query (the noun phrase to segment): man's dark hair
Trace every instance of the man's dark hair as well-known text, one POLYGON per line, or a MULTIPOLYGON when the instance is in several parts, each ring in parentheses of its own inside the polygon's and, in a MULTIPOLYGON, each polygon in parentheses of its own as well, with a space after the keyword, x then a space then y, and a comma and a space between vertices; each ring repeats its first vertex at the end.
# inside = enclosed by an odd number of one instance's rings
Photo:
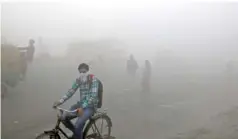
POLYGON ((87 70, 88 72, 89 70, 89 66, 85 63, 83 63, 78 66, 78 70, 83 69, 83 68, 87 70))

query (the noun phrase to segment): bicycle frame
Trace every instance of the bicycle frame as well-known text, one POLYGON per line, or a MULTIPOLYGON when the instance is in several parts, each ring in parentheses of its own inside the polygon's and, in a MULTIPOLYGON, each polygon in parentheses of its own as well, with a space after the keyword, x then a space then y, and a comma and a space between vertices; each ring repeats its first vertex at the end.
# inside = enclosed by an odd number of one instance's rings
MULTIPOLYGON (((58 119, 54 129, 50 131, 45 131, 45 133, 52 132, 55 134, 58 134, 60 131, 64 136, 65 137, 68 139, 69 139, 69 137, 60 127, 60 125, 61 121, 59 117, 58 119)), ((101 135, 99 130, 96 125, 94 120, 91 118, 90 118, 88 123, 84 125, 86 126, 83 127, 86 127, 89 122, 93 122, 94 128, 92 127, 93 128, 93 132, 95 133, 99 133, 97 134, 101 137, 103 136, 101 135)))
MULTIPOLYGON (((102 135, 100 133, 99 129, 97 127, 95 123, 95 121, 90 119, 90 121, 92 121, 94 126, 94 128, 93 128, 93 126, 92 127, 94 133, 98 133, 99 136, 100 136, 100 138, 102 138, 102 135), (95 129, 97 130, 95 131, 95 129), (94 128, 96 128, 94 129, 94 128)), ((87 126, 85 125, 85 127, 87 126)))
POLYGON ((60 132, 68 139, 69 139, 68 135, 61 129, 59 125, 60 125, 61 121, 58 117, 58 119, 57 122, 54 128, 54 129, 48 131, 44 131, 44 133, 53 133, 54 135, 58 135, 59 131, 60 132))
POLYGON ((67 134, 61 129, 59 125, 60 125, 61 121, 58 117, 58 119, 56 125, 54 129, 57 131, 55 132, 59 132, 59 131, 68 139, 69 138, 67 134))
MULTIPOLYGON (((95 123, 94 116, 98 116, 98 114, 101 115, 106 114, 106 109, 104 109, 104 112, 100 112, 98 111, 96 112, 97 114, 89 118, 88 122, 85 123, 83 131, 83 136, 84 134, 85 131, 84 131, 86 127, 88 127, 89 124, 92 124, 93 134, 90 135, 92 136, 99 135, 100 138, 102 138, 102 135, 101 135, 99 130, 95 123)), ((57 133, 61 132, 67 139, 69 139, 69 137, 60 127, 61 120, 59 115, 57 116, 58 120, 57 118, 57 124, 56 122, 55 128, 49 131, 45 131, 45 133, 51 133, 58 136, 60 135, 57 133)), ((72 111, 68 110, 58 107, 57 106, 58 111, 59 109, 62 115, 63 110, 64 111, 71 113, 75 112, 78 110, 74 110, 72 111)), ((84 136, 83 138, 85 138, 84 136)))

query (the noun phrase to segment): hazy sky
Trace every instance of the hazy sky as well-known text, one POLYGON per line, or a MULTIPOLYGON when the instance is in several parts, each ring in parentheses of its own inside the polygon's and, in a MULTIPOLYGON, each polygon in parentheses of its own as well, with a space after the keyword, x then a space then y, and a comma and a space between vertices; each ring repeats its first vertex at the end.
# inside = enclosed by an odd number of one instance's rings
POLYGON ((87 2, 72 3, 11 3, 2 5, 2 35, 12 42, 20 44, 27 43, 27 39, 31 37, 37 39, 39 35, 45 38, 50 38, 51 41, 61 43, 63 48, 69 42, 73 40, 93 40, 113 38, 126 42, 126 46, 128 50, 138 53, 142 53, 146 50, 149 54, 165 48, 178 52, 185 55, 192 55, 201 52, 205 55, 209 55, 212 51, 214 54, 229 53, 237 54, 238 48, 238 3, 196 3, 163 1, 155 3, 150 1, 139 2, 123 1, 101 1, 87 2), (141 49, 138 48, 140 45, 141 49))

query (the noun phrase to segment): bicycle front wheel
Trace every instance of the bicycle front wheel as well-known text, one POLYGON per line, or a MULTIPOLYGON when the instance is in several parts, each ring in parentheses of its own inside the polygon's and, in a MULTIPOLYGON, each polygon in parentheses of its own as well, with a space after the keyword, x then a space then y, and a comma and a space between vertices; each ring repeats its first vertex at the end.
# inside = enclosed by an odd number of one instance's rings
POLYGON ((59 135, 55 133, 51 132, 47 132, 49 133, 43 133, 37 136, 35 139, 61 139, 59 135))
POLYGON ((85 129, 83 133, 83 139, 110 139, 112 123, 111 124, 111 119, 106 115, 100 115, 96 117, 90 120, 91 121, 87 124, 85 129))

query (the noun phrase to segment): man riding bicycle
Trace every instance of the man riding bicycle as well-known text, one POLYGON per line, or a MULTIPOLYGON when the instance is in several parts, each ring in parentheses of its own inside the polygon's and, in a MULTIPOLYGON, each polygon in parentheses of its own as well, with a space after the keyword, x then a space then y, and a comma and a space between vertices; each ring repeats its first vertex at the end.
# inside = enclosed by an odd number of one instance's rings
POLYGON ((74 93, 78 90, 79 87, 80 91, 80 100, 69 109, 72 110, 77 109, 77 114, 72 115, 72 114, 67 113, 63 113, 62 117, 61 118, 63 124, 74 133, 72 139, 82 139, 83 137, 82 133, 85 122, 95 113, 98 106, 99 97, 98 96, 99 85, 100 81, 93 75, 92 74, 88 74, 89 68, 88 64, 83 63, 78 66, 78 70, 80 74, 80 75, 73 84, 71 88, 60 100, 55 102, 53 107, 55 108, 58 106, 62 104, 71 97, 72 97, 74 93), (78 117, 75 126, 72 124, 70 120, 77 117, 78 117))

